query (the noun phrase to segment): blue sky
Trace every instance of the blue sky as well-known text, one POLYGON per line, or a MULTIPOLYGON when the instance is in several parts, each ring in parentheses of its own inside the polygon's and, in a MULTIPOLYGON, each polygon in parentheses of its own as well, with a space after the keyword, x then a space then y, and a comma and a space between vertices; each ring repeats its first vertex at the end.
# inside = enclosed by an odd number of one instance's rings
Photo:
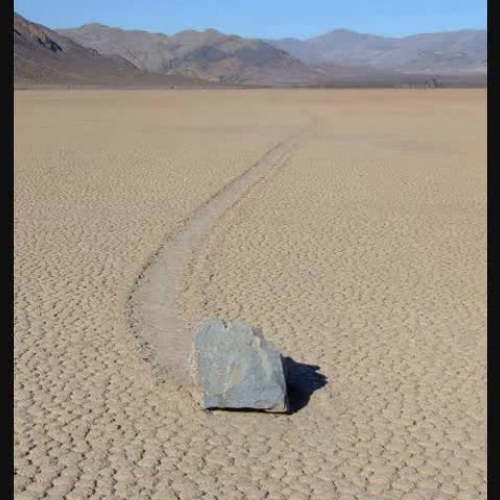
POLYGON ((170 34, 187 29, 199 29, 214 28, 226 33, 233 33, 248 37, 282 37, 291 36, 302 38, 318 35, 337 28, 346 28, 361 32, 392 36, 402 36, 415 33, 475 28, 486 29, 486 0, 70 0, 51 0, 44 2, 37 0, 14 0, 15 10, 29 19, 52 28, 76 27, 89 22, 97 22, 126 29, 139 29, 170 34))

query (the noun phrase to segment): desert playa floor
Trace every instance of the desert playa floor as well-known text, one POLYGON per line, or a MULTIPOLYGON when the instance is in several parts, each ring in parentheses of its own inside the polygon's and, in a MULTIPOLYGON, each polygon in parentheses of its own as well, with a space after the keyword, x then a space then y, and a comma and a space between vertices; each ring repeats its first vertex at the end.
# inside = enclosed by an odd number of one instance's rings
MULTIPOLYGON (((485 497, 486 137, 486 93, 482 90, 230 90, 224 91, 17 91, 15 98, 15 499, 302 500, 477 500, 485 497), (294 359, 294 411, 289 415, 230 412, 203 412, 189 392, 189 385, 162 368, 152 339, 141 335, 150 314, 143 280, 165 256, 173 234, 181 234, 192 214, 227 190, 232 180, 261 167, 270 153, 275 155, 219 213, 195 243, 184 248, 173 298, 177 319, 191 333, 207 315, 242 319, 262 327, 267 338, 294 359)), ((190 341, 166 337, 162 346, 166 367, 190 341)))

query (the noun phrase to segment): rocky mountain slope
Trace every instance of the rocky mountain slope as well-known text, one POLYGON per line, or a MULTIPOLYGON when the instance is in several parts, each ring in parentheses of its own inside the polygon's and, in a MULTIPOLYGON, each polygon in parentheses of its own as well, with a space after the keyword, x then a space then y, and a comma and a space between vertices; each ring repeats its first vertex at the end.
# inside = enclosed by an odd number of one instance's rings
POLYGON ((51 30, 42 25, 28 21, 19 14, 15 14, 13 27, 14 33, 14 83, 18 88, 36 85, 58 85, 69 86, 94 85, 131 86, 140 85, 193 86, 201 83, 184 77, 172 75, 168 76, 149 74, 141 70, 128 60, 117 54, 110 56, 105 56, 92 49, 84 47, 74 41, 51 30))
POLYGON ((124 57, 142 70, 166 74, 177 74, 225 83, 278 85, 299 84, 311 82, 316 78, 316 72, 284 51, 260 40, 243 38, 235 35, 227 35, 214 30, 199 31, 189 30, 171 36, 143 31, 129 31, 97 24, 88 24, 78 28, 57 31, 84 46, 98 50, 101 54, 124 57))

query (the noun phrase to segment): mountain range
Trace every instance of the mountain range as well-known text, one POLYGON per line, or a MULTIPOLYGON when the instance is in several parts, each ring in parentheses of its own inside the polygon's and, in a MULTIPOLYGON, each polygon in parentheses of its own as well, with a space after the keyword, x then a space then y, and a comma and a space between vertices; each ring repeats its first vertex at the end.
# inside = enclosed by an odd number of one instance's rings
POLYGON ((416 72, 467 73, 485 73, 487 65, 487 35, 485 30, 466 30, 436 33, 420 34, 399 38, 393 38, 355 32, 344 29, 338 29, 320 36, 304 40, 290 38, 267 40, 267 42, 291 54, 307 64, 345 64, 416 72))
POLYGON ((440 84, 455 86, 484 84, 486 79, 486 33, 474 30, 413 36, 399 39, 360 34, 346 30, 339 30, 307 40, 292 39, 266 40, 244 38, 236 35, 228 35, 212 29, 202 31, 188 30, 172 35, 114 28, 94 23, 71 29, 52 30, 15 14, 14 19, 14 46, 15 80, 17 86, 33 84, 148 86, 280 86, 284 87, 325 86, 394 86, 440 84))

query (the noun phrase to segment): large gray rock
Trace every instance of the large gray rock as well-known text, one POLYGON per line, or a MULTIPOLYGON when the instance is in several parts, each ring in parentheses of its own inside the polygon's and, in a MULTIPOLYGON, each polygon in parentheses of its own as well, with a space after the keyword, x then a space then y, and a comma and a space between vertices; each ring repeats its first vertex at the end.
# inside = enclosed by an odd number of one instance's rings
POLYGON ((201 393, 201 404, 203 408, 254 409, 272 412, 286 412, 288 408, 284 363, 280 352, 267 342, 262 333, 250 325, 242 322, 224 322, 216 318, 210 318, 204 322, 194 340, 193 351, 190 357, 190 363, 195 383, 201 393))

